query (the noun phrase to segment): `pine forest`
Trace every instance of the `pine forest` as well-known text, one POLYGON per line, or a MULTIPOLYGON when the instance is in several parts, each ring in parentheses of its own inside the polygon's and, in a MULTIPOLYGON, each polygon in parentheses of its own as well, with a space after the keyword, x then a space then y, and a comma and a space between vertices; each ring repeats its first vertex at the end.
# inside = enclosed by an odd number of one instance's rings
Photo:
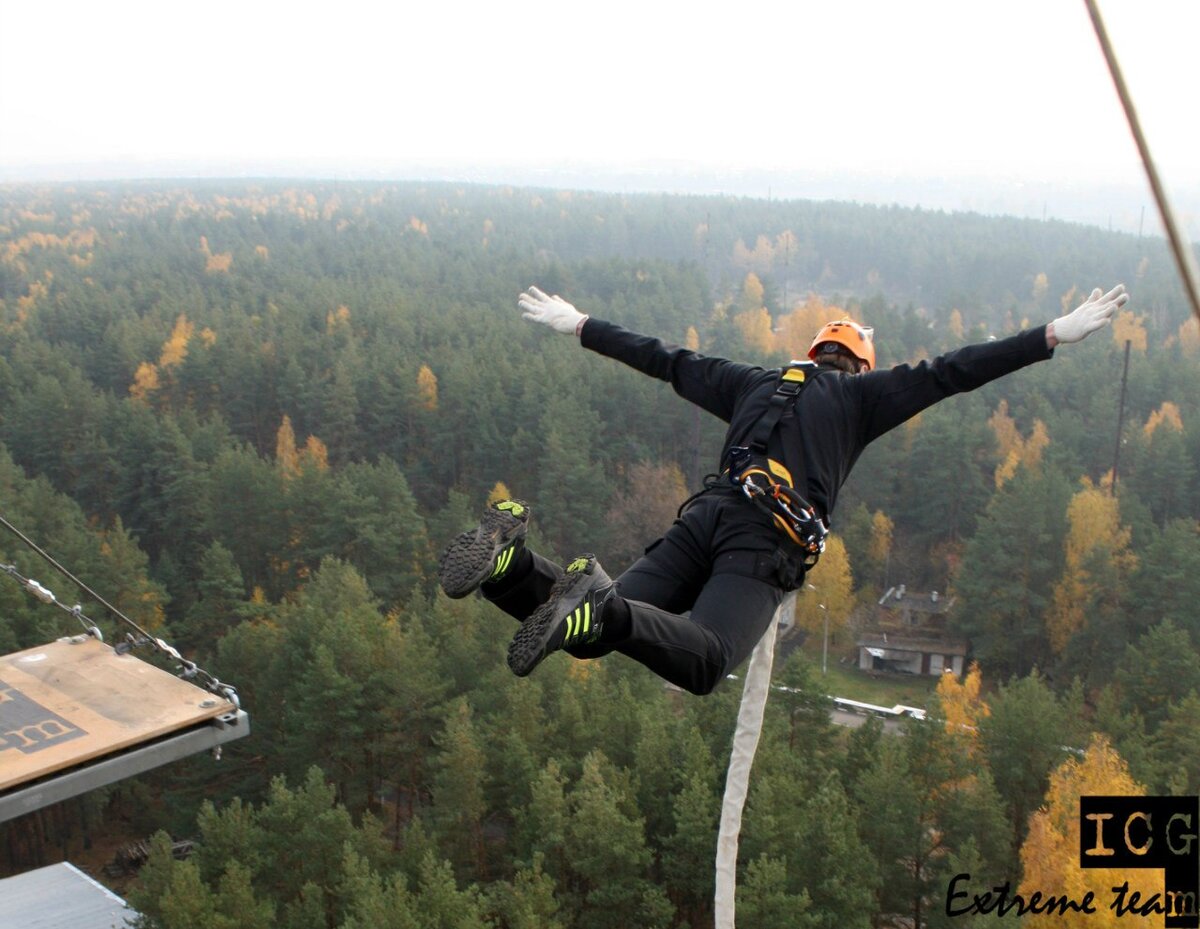
MULTIPOLYGON (((874 327, 880 366, 898 365, 1047 322, 1080 304, 1092 287, 1125 283, 1133 298, 1111 328, 1014 375, 931 408, 870 446, 839 497, 830 543, 780 647, 771 696, 742 826, 737 920, 747 929, 985 926, 994 916, 947 916, 947 886, 969 872, 971 890, 1068 887, 1077 877, 1079 794, 1197 794, 1200 777, 1200 339, 1164 239, 1067 224, 832 202, 610 194, 448 184, 233 181, 0 186, 0 513, 111 602, 238 690, 254 730, 217 759, 197 756, 0 826, 0 870, 7 875, 67 858, 98 873, 120 845, 152 836, 147 863, 117 886, 150 925, 167 929, 598 929, 711 926, 717 822, 741 684, 731 680, 703 699, 679 692, 619 654, 594 662, 554 655, 527 680, 512 676, 503 657, 515 623, 478 596, 450 601, 437 587, 437 554, 491 500, 511 496, 532 505, 531 545, 560 560, 591 550, 615 577, 670 525, 678 507, 716 467, 724 426, 656 382, 521 317, 515 298, 532 283, 599 318, 714 355, 773 367, 803 356, 822 322, 847 316, 874 327), (899 585, 942 597, 946 632, 970 643, 965 674, 936 677, 858 672, 856 641, 899 585), (829 695, 878 703, 902 685, 927 715, 896 726, 835 724, 829 695)), ((0 577, 0 654, 74 634, 66 618, 0 577)), ((6 533, 0 561, 45 581, 47 567, 6 533)), ((1027 926, 1128 925, 1104 907, 1095 916, 1027 916, 1027 926)), ((101 608, 87 607, 113 637, 117 628, 101 608)), ((63 602, 83 597, 55 578, 63 602)))

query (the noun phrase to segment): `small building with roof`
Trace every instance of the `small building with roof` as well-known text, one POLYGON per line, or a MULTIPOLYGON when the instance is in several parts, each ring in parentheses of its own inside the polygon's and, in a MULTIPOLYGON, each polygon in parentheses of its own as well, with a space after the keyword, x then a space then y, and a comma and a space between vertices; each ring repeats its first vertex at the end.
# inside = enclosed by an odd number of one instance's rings
POLYGON ((866 671, 880 671, 939 676, 948 670, 959 676, 963 673, 969 644, 966 639, 949 633, 945 628, 945 615, 956 599, 944 596, 937 591, 922 593, 908 591, 904 584, 891 588, 880 598, 874 626, 864 631, 856 641, 859 669, 866 671))
POLYGON ((942 637, 934 639, 881 631, 861 635, 857 640, 860 669, 866 671, 884 671, 937 676, 947 671, 963 675, 967 645, 966 641, 942 637))

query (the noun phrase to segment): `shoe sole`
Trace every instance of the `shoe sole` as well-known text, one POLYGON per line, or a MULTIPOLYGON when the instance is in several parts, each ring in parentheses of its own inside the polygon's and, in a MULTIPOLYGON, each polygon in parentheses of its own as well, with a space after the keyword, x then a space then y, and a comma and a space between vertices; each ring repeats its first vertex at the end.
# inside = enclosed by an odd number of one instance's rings
POLYGON ((578 600, 592 587, 597 578, 597 572, 603 575, 603 570, 592 560, 592 571, 581 571, 565 574, 554 583, 545 603, 523 622, 510 643, 507 655, 507 662, 510 669, 517 677, 525 677, 548 655, 547 646, 554 633, 578 600))
POLYGON ((495 561, 500 552, 523 534, 525 523, 506 512, 489 507, 481 519, 480 525, 457 536, 445 550, 439 562, 438 574, 440 583, 447 596, 454 599, 465 597, 486 581, 495 568, 495 561))

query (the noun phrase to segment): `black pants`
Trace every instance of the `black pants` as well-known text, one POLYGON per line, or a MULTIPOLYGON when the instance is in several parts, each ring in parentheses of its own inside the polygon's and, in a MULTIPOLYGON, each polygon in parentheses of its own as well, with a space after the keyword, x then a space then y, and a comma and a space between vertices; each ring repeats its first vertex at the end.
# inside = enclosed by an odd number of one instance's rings
MULTIPOLYGON (((765 631, 785 592, 801 585, 805 571, 765 516, 746 500, 719 489, 700 496, 659 540, 646 549, 644 555, 616 580, 616 592, 630 606, 631 633, 619 642, 602 642, 567 651, 577 658, 596 658, 615 650, 636 660, 666 680, 696 694, 707 694, 749 655, 765 631)), ((532 569, 495 587, 484 584, 483 593, 502 610, 523 621, 544 602, 562 569, 532 551, 532 569)))

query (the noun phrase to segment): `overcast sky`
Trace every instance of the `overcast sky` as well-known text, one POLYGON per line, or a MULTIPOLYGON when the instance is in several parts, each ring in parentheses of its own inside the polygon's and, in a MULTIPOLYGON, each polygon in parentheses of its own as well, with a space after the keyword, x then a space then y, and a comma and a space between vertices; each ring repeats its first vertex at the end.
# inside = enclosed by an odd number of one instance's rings
MULTIPOLYGON (((489 179, 516 168, 657 166, 710 173, 745 171, 967 176, 1145 185, 1142 170, 1082 0, 789 0, 769 3, 531 0, 362 2, 127 0, 0 0, 0 181, 32 175, 165 173, 172 163, 188 174, 295 173, 289 166, 318 163, 344 177, 360 169, 403 176, 406 165, 489 168, 489 179)), ((1169 187, 1200 189, 1200 122, 1196 100, 1200 3, 1195 0, 1101 0, 1101 7, 1155 154, 1169 187)))

